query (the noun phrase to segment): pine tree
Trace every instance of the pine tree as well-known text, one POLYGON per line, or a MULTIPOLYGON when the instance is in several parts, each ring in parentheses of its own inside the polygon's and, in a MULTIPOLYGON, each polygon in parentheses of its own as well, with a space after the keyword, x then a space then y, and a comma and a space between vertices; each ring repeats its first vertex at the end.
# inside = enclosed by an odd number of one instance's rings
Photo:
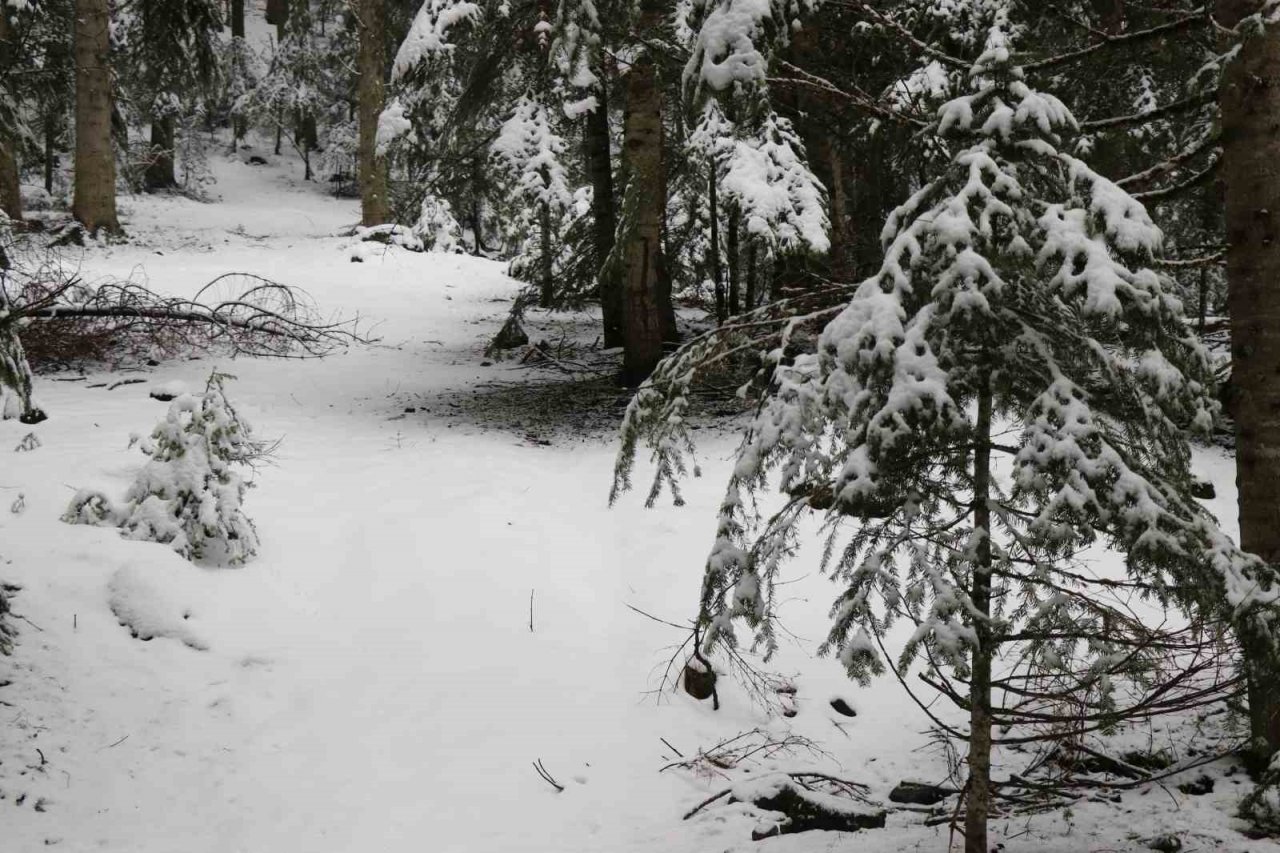
MULTIPOLYGON (((814 316, 793 318, 776 350, 771 387, 745 439, 720 515, 717 538, 706 567, 701 606, 708 645, 735 641, 735 623, 745 621, 767 651, 775 648, 773 594, 780 566, 799 547, 799 522, 813 511, 826 517, 825 569, 841 586, 825 645, 860 682, 893 666, 900 672, 919 662, 944 693, 969 711, 966 850, 987 853, 993 723, 1023 723, 1014 709, 993 706, 992 688, 1008 689, 992 662, 1012 645, 1049 672, 1074 659, 1074 682, 1098 691, 1120 633, 1103 585, 1086 589, 1073 555, 1097 543, 1123 552, 1128 581, 1163 604, 1230 620, 1241 634, 1269 649, 1278 589, 1270 567, 1240 551, 1192 497, 1187 430, 1207 431, 1215 410, 1211 365, 1155 266, 1163 237, 1138 202, 1069 153, 1064 140, 1078 125, 1061 101, 1029 88, 999 27, 969 74, 975 91, 946 103, 935 128, 958 149, 949 166, 891 215, 883 231, 883 263, 816 338, 815 352, 794 354, 814 316), (895 663, 879 653, 887 629, 900 618, 915 625, 895 663), (773 478, 787 499, 781 511, 760 518, 750 498, 773 478), (1013 467, 1007 479, 997 476, 1000 455, 1013 467)), ((657 488, 683 471, 682 384, 697 364, 676 356, 635 399, 626 417, 617 486, 626 486, 636 442, 647 436, 659 460, 657 488)), ((1081 700, 1104 720, 1115 700, 1081 700)))

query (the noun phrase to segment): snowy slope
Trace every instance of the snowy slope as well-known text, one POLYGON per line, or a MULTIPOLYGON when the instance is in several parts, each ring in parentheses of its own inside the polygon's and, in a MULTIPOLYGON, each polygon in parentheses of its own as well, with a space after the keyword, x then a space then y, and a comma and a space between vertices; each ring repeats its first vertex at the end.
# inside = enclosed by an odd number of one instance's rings
MULTIPOLYGON (((422 411, 404 412, 405 399, 453 393, 477 381, 524 376, 507 364, 481 366, 483 345, 500 324, 516 287, 499 264, 465 257, 378 252, 356 265, 341 231, 356 221, 357 209, 297 180, 296 162, 265 167, 218 160, 218 203, 134 197, 123 204, 129 244, 91 247, 82 261, 87 276, 142 274, 159 290, 186 294, 225 271, 253 272, 305 288, 325 309, 365 318, 382 342, 318 361, 180 360, 157 367, 142 383, 114 388, 41 378, 36 395, 52 419, 35 428, 41 448, 9 454, 31 428, 0 422, 0 498, 7 505, 22 495, 21 513, 0 512, 0 579, 23 586, 14 603, 22 633, 14 656, 0 661, 0 802, 0 834, 7 850, 210 851, 422 851, 829 850, 846 842, 827 832, 750 843, 755 818, 733 807, 682 823, 680 816, 724 783, 661 768, 675 757, 662 738, 686 755, 756 725, 806 735, 830 753, 820 766, 868 784, 879 799, 901 778, 941 781, 945 764, 926 748, 926 719, 889 680, 859 691, 830 662, 814 659, 832 592, 812 574, 799 582, 782 615, 795 634, 772 667, 798 680, 797 717, 771 719, 730 687, 718 712, 681 694, 651 695, 682 632, 642 617, 626 605, 678 622, 692 614, 732 442, 721 438, 704 447, 706 479, 689 484, 687 508, 642 509, 636 495, 610 511, 605 502, 615 447, 606 441, 545 446, 422 411), (58 518, 77 487, 122 493, 143 459, 127 438, 149 430, 165 409, 146 395, 152 384, 176 381, 198 388, 214 365, 239 377, 227 391, 262 437, 283 439, 275 464, 259 471, 246 503, 264 543, 259 558, 239 570, 198 569, 157 545, 121 541, 112 530, 63 525, 58 518), (538 758, 567 790, 558 794, 530 765, 538 758), (846 697, 859 716, 843 718, 828 706, 834 696, 846 697)), ((1007 851, 1137 850, 1139 837, 1194 827, 1201 849, 1274 849, 1233 834, 1229 812, 1238 788, 1226 778, 1211 797, 1133 793, 1124 800, 1002 827, 1007 851)), ((947 832, 894 813, 888 829, 846 843, 882 851, 947 849, 947 832)), ((1225 511, 1230 512, 1230 460, 1207 456, 1225 511)), ((796 578, 813 572, 812 552, 794 566, 796 578)))

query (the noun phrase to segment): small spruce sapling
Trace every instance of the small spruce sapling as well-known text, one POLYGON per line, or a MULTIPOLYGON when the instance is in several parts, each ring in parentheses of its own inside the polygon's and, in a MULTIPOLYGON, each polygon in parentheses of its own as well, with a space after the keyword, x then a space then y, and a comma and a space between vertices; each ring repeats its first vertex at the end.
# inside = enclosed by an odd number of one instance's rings
POLYGON ((119 527, 127 538, 167 544, 186 559, 239 566, 257 553, 258 541, 256 529, 241 507, 248 485, 238 468, 263 457, 264 447, 253 439, 250 427, 225 397, 224 382, 232 376, 214 371, 202 395, 185 394, 172 401, 166 416, 139 446, 149 458, 119 506, 100 492, 84 490, 77 494, 62 519, 67 522, 119 527))

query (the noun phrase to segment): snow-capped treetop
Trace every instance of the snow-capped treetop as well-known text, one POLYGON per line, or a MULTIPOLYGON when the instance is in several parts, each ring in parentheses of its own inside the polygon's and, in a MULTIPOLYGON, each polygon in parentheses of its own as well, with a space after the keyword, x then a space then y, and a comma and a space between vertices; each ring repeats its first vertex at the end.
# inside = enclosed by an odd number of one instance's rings
POLYGON ((573 194, 568 182, 567 172, 561 160, 566 148, 565 142, 553 128, 548 111, 541 101, 526 93, 519 99, 510 118, 504 122, 491 148, 493 154, 513 178, 521 193, 534 204, 546 204, 554 214, 558 215, 572 207, 573 194))
POLYGON ((701 22, 696 28, 691 54, 684 71, 685 83, 699 89, 704 85, 720 92, 735 85, 752 86, 762 84, 767 74, 769 42, 787 43, 792 28, 799 26, 800 16, 816 9, 821 0, 692 0, 689 10, 681 17, 689 19, 689 27, 700 16, 701 22))
POLYGON ((566 103, 566 115, 571 119, 596 109, 598 101, 591 93, 598 86, 599 80, 593 68, 599 60, 601 45, 601 20, 594 0, 559 0, 553 31, 555 35, 551 47, 552 61, 563 82, 570 88, 588 93, 582 98, 566 103))
POLYGON ((407 34, 398 51, 392 68, 392 82, 397 81, 433 54, 446 53, 453 50, 453 45, 448 42, 449 31, 454 27, 465 22, 478 20, 481 15, 480 5, 469 0, 425 0, 414 19, 407 34))
POLYGON ((720 186, 725 196, 737 202, 749 234, 761 240, 771 249, 787 252, 802 249, 824 254, 830 247, 824 188, 803 160, 804 146, 788 120, 771 111, 763 119, 754 134, 732 139, 731 146, 721 147, 718 159, 723 168, 720 186))

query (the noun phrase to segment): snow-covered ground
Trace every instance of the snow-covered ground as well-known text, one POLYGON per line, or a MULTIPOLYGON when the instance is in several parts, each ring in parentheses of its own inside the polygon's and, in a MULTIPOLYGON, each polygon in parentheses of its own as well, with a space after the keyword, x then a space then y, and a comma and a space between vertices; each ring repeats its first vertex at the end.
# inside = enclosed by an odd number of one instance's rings
MULTIPOLYGON (((364 318, 381 342, 316 361, 194 359, 163 363, 136 385, 89 387, 111 377, 42 377, 36 395, 52 418, 36 427, 0 422, 0 580, 18 584, 19 641, 13 657, 0 659, 0 829, 2 850, 212 851, 689 851, 946 850, 948 829, 923 827, 915 814, 892 813, 888 828, 853 838, 821 832, 750 842, 757 818, 735 805, 682 822, 682 815, 725 783, 663 766, 753 726, 809 737, 830 755, 778 758, 864 781, 879 800, 901 779, 942 780, 945 762, 927 747, 926 720, 890 679, 860 690, 832 662, 815 658, 832 592, 809 554, 794 565, 794 595, 781 614, 794 634, 771 667, 796 679, 798 715, 772 718, 728 686, 719 712, 682 694, 652 695, 681 631, 644 617, 627 605, 678 623, 692 614, 732 440, 714 437, 702 449, 706 478, 689 484, 686 507, 645 510, 639 495, 605 506, 615 448, 609 439, 545 444, 439 413, 449 398, 479 383, 526 377, 509 363, 482 365, 484 344, 501 323, 517 286, 497 263, 467 257, 378 251, 353 264, 347 237, 358 210, 299 180, 300 167, 286 158, 265 167, 219 158, 216 202, 134 197, 122 203, 129 243, 88 248, 82 262, 86 277, 142 275, 159 291, 189 294, 224 271, 252 272, 306 289, 326 311, 364 318), (128 438, 149 431, 166 409, 147 392, 161 382, 199 388, 213 366, 236 375, 227 392, 263 438, 282 439, 275 463, 258 471, 245 505, 263 540, 260 556, 242 569, 193 567, 160 545, 122 541, 113 530, 65 525, 58 518, 80 486, 122 494, 144 459, 128 438), (124 616, 159 636, 144 643, 119 623, 124 616), (557 793, 531 766, 538 759, 566 790, 557 793), (828 704, 839 695, 858 711, 853 719, 828 704), (10 454, 30 430, 42 446, 10 454), (426 397, 446 400, 431 412, 412 404, 426 397)), ((1201 798, 1159 787, 995 828, 1005 851, 1129 850, 1161 832, 1181 832, 1189 850, 1270 850, 1237 834, 1231 811, 1243 787, 1238 773, 1201 798)), ((1208 453, 1202 460, 1222 496, 1215 508, 1231 513, 1230 460, 1208 453)))

